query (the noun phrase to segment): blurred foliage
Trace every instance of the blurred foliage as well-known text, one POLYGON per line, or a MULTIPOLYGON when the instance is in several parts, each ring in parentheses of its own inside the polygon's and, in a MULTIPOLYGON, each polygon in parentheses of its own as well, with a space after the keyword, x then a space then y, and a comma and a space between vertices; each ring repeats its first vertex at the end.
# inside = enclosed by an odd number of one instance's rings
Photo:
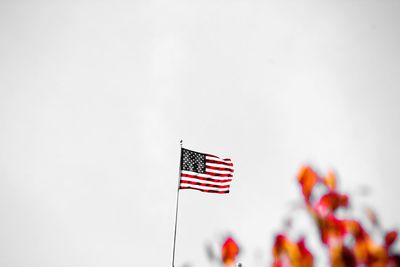
MULTIPOLYGON (((350 218, 340 218, 337 211, 340 209, 348 209, 349 205, 349 196, 341 193, 337 190, 337 182, 336 175, 331 171, 324 176, 319 175, 314 169, 309 166, 303 166, 298 173, 297 179, 301 189, 303 200, 306 206, 306 210, 311 216, 318 229, 321 245, 327 249, 331 266, 336 267, 342 267, 365 266, 377 267, 400 266, 400 255, 393 252, 392 247, 398 236, 397 231, 384 232, 383 242, 380 244, 375 241, 366 230, 361 221, 350 218)), ((291 266, 306 267, 313 266, 313 256, 306 246, 303 238, 297 242, 291 242, 285 233, 280 233, 275 238, 275 242, 273 248, 273 260, 272 267, 278 267, 291 266)), ((366 215, 374 226, 379 227, 379 223, 376 214, 370 209, 365 209, 366 215)))
MULTIPOLYGON (((296 209, 300 207, 308 213, 317 228, 321 246, 327 251, 330 266, 337 267, 400 267, 400 254, 394 252, 393 246, 398 238, 398 232, 394 230, 388 231, 382 230, 378 217, 372 209, 365 208, 364 213, 369 222, 378 232, 380 236, 380 243, 375 240, 361 221, 348 216, 342 218, 339 214, 339 210, 345 211, 350 209, 350 199, 348 194, 344 194, 338 191, 336 174, 332 171, 327 172, 323 177, 310 166, 303 166, 296 175, 301 191, 303 205, 296 205, 296 209)), ((290 239, 288 233, 292 227, 294 219, 285 219, 283 230, 275 236, 272 251, 272 267, 314 267, 314 255, 306 245, 306 239, 302 237, 295 241, 290 239)), ((224 267, 241 266, 237 261, 240 250, 239 246, 232 236, 226 236, 221 244, 220 258, 210 244, 206 244, 206 251, 210 261, 224 267)))

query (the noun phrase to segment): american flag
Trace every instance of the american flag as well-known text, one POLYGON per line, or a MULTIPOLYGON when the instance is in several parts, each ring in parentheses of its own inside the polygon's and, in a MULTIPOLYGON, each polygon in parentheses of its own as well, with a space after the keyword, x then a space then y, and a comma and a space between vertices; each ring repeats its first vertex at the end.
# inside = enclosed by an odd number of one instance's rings
POLYGON ((181 173, 179 189, 192 189, 210 193, 229 193, 230 184, 232 180, 234 171, 231 159, 222 159, 216 156, 209 154, 201 153, 182 148, 181 155, 181 173))

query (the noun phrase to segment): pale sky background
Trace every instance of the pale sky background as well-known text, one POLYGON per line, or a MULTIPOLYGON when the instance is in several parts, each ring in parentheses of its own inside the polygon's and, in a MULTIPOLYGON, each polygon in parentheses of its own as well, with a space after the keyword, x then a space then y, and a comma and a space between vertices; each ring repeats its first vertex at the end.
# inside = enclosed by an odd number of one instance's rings
MULTIPOLYGON (((267 266, 271 261, 272 236, 279 230, 292 202, 301 199, 295 176, 301 164, 309 162, 323 172, 333 167, 339 174, 340 188, 347 192, 357 192, 361 185, 370 186, 372 193, 367 196, 353 194, 354 209, 369 206, 376 210, 385 228, 391 229, 400 226, 399 200, 400 132, 400 0, 303 0, 122 1, 2 1, 0 9, 0 267, 36 267, 171 266, 172 243, 179 156, 179 140, 183 139, 186 148, 233 158, 236 172, 229 195, 212 195, 189 190, 181 191, 176 266, 209 267, 204 248, 206 242, 217 244, 227 232, 233 233, 244 249, 240 259, 246 267, 267 266)), ((298 212, 299 231, 311 236, 316 233, 305 215, 298 212)), ((309 242, 313 249, 318 248, 318 239, 309 242)), ((325 261, 320 257, 316 263, 322 267, 325 261)))

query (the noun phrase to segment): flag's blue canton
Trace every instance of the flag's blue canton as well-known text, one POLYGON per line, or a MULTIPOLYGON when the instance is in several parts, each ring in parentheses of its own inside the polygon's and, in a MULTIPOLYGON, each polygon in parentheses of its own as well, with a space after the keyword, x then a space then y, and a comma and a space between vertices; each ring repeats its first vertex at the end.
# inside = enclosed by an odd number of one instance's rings
POLYGON ((182 149, 182 170, 190 171, 198 173, 205 173, 206 169, 205 162, 206 164, 206 155, 204 154, 185 149, 182 149))

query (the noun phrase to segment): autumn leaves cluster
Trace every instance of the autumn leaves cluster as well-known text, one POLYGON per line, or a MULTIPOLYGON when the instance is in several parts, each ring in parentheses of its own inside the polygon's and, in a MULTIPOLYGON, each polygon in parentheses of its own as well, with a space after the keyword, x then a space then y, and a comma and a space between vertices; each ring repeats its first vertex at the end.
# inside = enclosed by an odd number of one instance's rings
MULTIPOLYGON (((368 266, 377 267, 400 266, 400 255, 393 252, 392 246, 396 240, 398 235, 396 231, 389 231, 384 233, 383 242, 379 243, 374 240, 367 231, 361 222, 352 218, 342 218, 338 216, 338 209, 347 209, 349 205, 349 196, 341 193, 337 190, 336 176, 333 172, 329 172, 324 176, 320 176, 314 169, 309 166, 303 166, 298 173, 297 179, 301 189, 302 195, 307 211, 311 216, 318 229, 322 247, 323 246, 327 249, 331 266, 338 267, 368 266)), ((298 267, 309 267, 314 265, 314 256, 305 245, 304 238, 294 243, 283 233, 276 236, 273 248, 273 267, 293 266, 298 267)))
MULTIPOLYGON (((400 254, 394 252, 393 246, 398 236, 397 231, 381 231, 381 237, 377 242, 369 233, 361 221, 351 218, 340 216, 338 211, 349 209, 350 201, 349 196, 338 191, 337 186, 337 180, 334 172, 329 172, 325 175, 321 175, 309 166, 304 166, 298 171, 297 180, 301 190, 302 198, 306 211, 311 217, 318 231, 321 246, 326 250, 329 258, 330 265, 334 267, 354 267, 358 266, 379 267, 391 267, 400 266, 400 254)), ((315 265, 315 257, 311 250, 306 246, 306 236, 297 240, 291 240, 286 232, 275 235, 272 252, 272 267, 285 267, 289 266, 298 267, 310 267, 315 265)), ((237 256, 239 252, 239 247, 233 238, 228 237, 223 244, 221 252, 221 260, 224 266, 235 266, 237 256)), ((374 214, 369 214, 373 223, 377 223, 374 214)))

